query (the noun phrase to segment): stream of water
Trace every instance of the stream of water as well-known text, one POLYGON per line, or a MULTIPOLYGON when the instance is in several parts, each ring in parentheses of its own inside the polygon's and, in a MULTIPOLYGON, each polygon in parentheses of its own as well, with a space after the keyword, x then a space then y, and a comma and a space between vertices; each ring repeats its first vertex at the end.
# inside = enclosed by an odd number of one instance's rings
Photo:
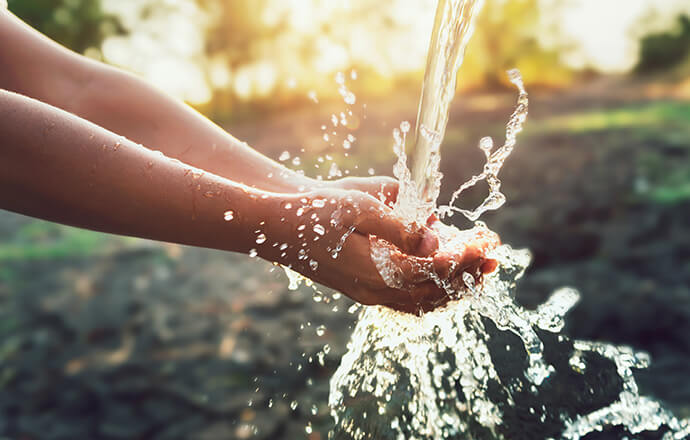
MULTIPOLYGON (((448 281, 429 274, 454 300, 441 308, 419 316, 401 313, 381 306, 363 308, 344 357, 331 382, 329 402, 335 422, 334 439, 359 439, 522 438, 528 439, 549 438, 579 439, 596 432, 606 432, 609 438, 635 438, 642 433, 657 433, 649 438, 680 439, 690 435, 690 422, 677 419, 657 401, 640 395, 632 371, 649 365, 648 355, 603 343, 572 340, 561 333, 566 312, 580 299, 577 290, 562 287, 536 310, 527 310, 514 302, 513 291, 530 262, 530 252, 503 245, 492 248, 486 256, 498 261, 498 269, 476 284, 473 275, 463 274, 464 287, 460 290, 448 281)), ((449 206, 436 207, 441 183, 440 152, 451 101, 455 93, 455 78, 483 1, 479 0, 440 0, 434 23, 409 169, 405 149, 410 123, 404 122, 394 132, 394 149, 399 159, 393 171, 400 183, 400 193, 393 212, 410 225, 424 224, 431 213, 447 216, 458 211, 474 222, 485 211, 499 208, 505 201, 497 174, 514 147, 527 115, 527 95, 517 70, 508 73, 519 92, 517 107, 507 125, 505 145, 495 149, 491 138, 482 139, 479 145, 487 158, 483 170, 454 192, 449 206), (463 190, 486 180, 490 194, 475 210, 467 210, 453 206, 463 190)), ((440 238, 440 250, 460 252, 465 241, 488 230, 478 221, 473 229, 462 231, 438 222, 434 226, 440 238)), ((391 266, 385 246, 372 245, 372 257, 389 287, 400 287, 395 267, 391 266)))

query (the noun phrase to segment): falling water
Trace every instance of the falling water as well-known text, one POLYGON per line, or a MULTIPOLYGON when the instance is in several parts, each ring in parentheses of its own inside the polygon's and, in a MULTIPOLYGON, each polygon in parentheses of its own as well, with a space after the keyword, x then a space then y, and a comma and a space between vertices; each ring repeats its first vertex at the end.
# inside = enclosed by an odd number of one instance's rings
POLYGON ((450 105, 455 94, 457 72, 463 60, 465 50, 474 30, 476 20, 484 0, 439 0, 436 12, 433 31, 429 48, 423 86, 418 111, 414 147, 411 159, 410 174, 411 180, 402 180, 396 210, 402 218, 413 220, 422 225, 436 207, 442 176, 439 171, 441 142, 445 133, 450 105))
MULTIPOLYGON (((654 400, 640 395, 631 370, 647 367, 650 358, 629 348, 571 339, 561 333, 565 315, 580 298, 573 288, 561 288, 536 310, 527 310, 515 303, 513 293, 531 258, 529 252, 494 243, 486 256, 498 261, 498 268, 477 284, 472 274, 462 273, 463 287, 459 289, 430 270, 429 276, 454 299, 445 306, 420 316, 397 312, 382 306, 364 307, 340 366, 331 380, 329 403, 335 422, 332 439, 527 439, 550 438, 579 439, 593 432, 606 432, 610 438, 629 438, 652 430, 665 440, 683 439, 690 435, 690 422, 678 420, 654 400)), ((394 133, 394 150, 399 158, 393 171, 401 186, 394 213, 411 226, 424 224, 430 214, 451 215, 456 211, 475 221, 483 212, 500 207, 505 201, 497 174, 514 147, 527 115, 527 95, 517 70, 508 75, 519 91, 517 107, 507 125, 505 144, 494 150, 491 138, 482 139, 479 145, 486 157, 485 167, 454 193, 448 206, 436 207, 442 177, 439 171, 440 153, 450 103, 455 91, 455 78, 482 2, 470 0, 439 0, 417 122, 411 167, 406 166, 405 143, 411 127, 406 121, 394 133), (475 210, 465 210, 453 206, 463 190, 486 180, 490 194, 475 210)), ((438 222, 432 227, 438 232, 441 251, 460 253, 468 239, 489 232, 481 221, 466 232, 438 222)), ((386 284, 400 289, 399 270, 391 261, 385 243, 372 244, 372 258, 386 284)))

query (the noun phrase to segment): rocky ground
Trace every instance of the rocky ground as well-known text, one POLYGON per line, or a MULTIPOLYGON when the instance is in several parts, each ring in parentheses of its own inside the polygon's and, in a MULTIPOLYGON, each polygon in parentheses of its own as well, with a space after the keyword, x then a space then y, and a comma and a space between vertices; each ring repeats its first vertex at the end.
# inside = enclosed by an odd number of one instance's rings
MULTIPOLYGON (((282 270, 262 261, 245 256, 82 232, 0 212, 0 439, 241 439, 246 438, 325 439, 330 421, 327 408, 328 381, 344 350, 356 315, 348 312, 350 300, 317 295, 307 286, 290 293, 282 270)), ((567 320, 570 336, 626 344, 652 353, 653 367, 638 374, 643 391, 665 401, 679 416, 690 417, 690 145, 690 103, 671 96, 649 97, 646 85, 615 78, 569 92, 533 97, 528 127, 502 173, 508 205, 484 219, 507 243, 532 249, 535 263, 518 289, 518 301, 535 307, 556 287, 570 285, 580 289, 583 299, 567 320)), ((469 96, 454 107, 443 154, 446 194, 482 167, 481 155, 475 146, 482 135, 500 135, 514 102, 514 94, 469 96)), ((303 164, 308 167, 334 148, 321 143, 320 125, 328 120, 327 106, 267 118, 228 123, 230 130, 273 157, 304 144, 303 164)), ((392 168, 390 129, 402 119, 414 119, 414 99, 399 98, 402 103, 371 102, 355 133, 359 139, 345 163, 367 164, 383 174, 392 168)), ((469 206, 482 196, 474 192, 465 200, 469 206)))

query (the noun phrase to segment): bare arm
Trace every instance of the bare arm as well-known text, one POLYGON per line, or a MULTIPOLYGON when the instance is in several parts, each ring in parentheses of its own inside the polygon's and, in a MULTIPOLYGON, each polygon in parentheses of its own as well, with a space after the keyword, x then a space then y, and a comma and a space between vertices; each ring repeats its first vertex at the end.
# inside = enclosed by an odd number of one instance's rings
POLYGON ((290 192, 305 191, 317 186, 317 182, 296 173, 260 154, 181 102, 168 96, 135 76, 76 54, 48 39, 8 12, 0 10, 0 65, 0 87, 34 98, 70 112, 136 142, 198 167, 247 185, 275 192, 290 192))
MULTIPOLYGON (((390 288, 385 285, 369 255, 369 234, 383 238, 409 253, 432 253, 438 244, 428 230, 411 233, 390 214, 390 209, 366 193, 350 190, 324 189, 298 194, 269 193, 245 186, 161 155, 67 112, 15 93, 0 90, 0 208, 88 229, 210 248, 248 253, 253 248, 261 258, 290 266, 307 276, 366 304, 386 304, 403 310, 414 311, 419 307, 430 307, 445 299, 445 294, 429 280, 421 279, 417 269, 424 258, 431 265, 431 257, 401 256, 410 287, 403 290, 390 288), (339 243, 343 245, 336 259, 331 253, 339 243), (345 242, 340 241, 345 231, 353 232, 345 242)), ((433 264, 450 268, 450 261, 433 260, 433 264)))

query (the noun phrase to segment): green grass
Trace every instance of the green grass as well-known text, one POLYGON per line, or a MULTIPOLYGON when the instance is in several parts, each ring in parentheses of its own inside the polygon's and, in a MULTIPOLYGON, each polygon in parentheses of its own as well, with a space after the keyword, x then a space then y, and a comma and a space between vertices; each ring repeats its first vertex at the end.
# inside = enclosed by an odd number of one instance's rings
POLYGON ((536 126, 532 126, 530 130, 534 132, 566 132, 574 134, 602 131, 612 131, 624 129, 656 128, 662 131, 671 127, 684 133, 677 138, 687 142, 690 138, 690 103, 671 101, 660 101, 641 105, 630 105, 615 109, 597 110, 552 117, 536 122, 536 126))
MULTIPOLYGON (((647 190, 638 194, 639 198, 650 202, 662 204, 675 204, 690 200, 690 162, 685 156, 690 148, 690 103, 673 101, 659 101, 643 104, 629 105, 613 109, 596 110, 556 116, 539 121, 528 122, 528 136, 536 137, 556 133, 574 137, 593 135, 603 135, 599 138, 603 143, 596 146, 602 149, 610 149, 635 147, 629 151, 636 159, 640 177, 645 177, 649 185, 647 190), (677 154, 668 154, 673 150, 678 150, 677 154)), ((590 137, 586 142, 592 142, 590 137)))
POLYGON ((97 232, 89 231, 37 220, 23 226, 17 231, 9 242, 0 243, 0 262, 35 260, 59 259, 91 256, 98 253, 111 238, 97 232))

